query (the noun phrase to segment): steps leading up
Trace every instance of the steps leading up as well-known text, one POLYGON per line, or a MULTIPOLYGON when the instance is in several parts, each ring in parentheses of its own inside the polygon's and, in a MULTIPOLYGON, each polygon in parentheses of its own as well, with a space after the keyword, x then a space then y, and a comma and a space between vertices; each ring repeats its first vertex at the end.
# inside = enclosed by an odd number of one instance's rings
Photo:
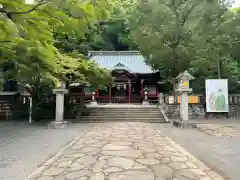
POLYGON ((131 107, 127 106, 126 107, 122 106, 116 107, 118 106, 110 107, 104 107, 98 106, 100 107, 89 107, 90 112, 88 116, 82 116, 80 122, 120 122, 118 121, 127 122, 142 122, 161 123, 165 123, 164 117, 163 116, 159 110, 160 109, 156 106, 151 106, 147 107, 135 106, 131 107))

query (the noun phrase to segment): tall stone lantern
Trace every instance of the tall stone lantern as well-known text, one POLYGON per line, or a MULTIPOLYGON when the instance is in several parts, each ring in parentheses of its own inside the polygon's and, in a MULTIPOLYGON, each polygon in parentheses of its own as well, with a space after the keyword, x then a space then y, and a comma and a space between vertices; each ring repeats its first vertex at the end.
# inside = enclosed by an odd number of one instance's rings
POLYGON ((53 89, 53 92, 56 96, 56 108, 55 117, 55 121, 54 121, 49 124, 48 123, 48 128, 60 129, 68 127, 67 126, 67 121, 64 121, 64 94, 67 94, 68 92, 67 88, 66 90, 66 84, 64 80, 63 82, 62 80, 61 85, 59 88, 53 89))
POLYGON ((188 120, 188 93, 192 92, 192 88, 189 87, 189 81, 194 79, 196 79, 187 72, 189 71, 184 71, 184 72, 180 74, 175 78, 178 82, 177 88, 176 91, 180 96, 180 115, 183 126, 188 120))

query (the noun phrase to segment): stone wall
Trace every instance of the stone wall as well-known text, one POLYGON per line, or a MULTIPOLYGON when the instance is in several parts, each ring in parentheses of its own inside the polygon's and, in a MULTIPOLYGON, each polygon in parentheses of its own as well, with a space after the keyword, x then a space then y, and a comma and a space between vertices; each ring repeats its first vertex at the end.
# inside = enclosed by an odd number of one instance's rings
MULTIPOLYGON (((189 117, 190 119, 203 118, 216 118, 235 117, 240 117, 240 95, 238 94, 233 94, 235 95, 230 94, 229 97, 229 112, 227 113, 207 113, 206 115, 205 103, 204 105, 205 99, 204 101, 203 96, 200 97, 201 101, 197 104, 189 104, 189 110, 188 108, 189 113, 189 117)), ((166 109, 166 113, 169 118, 179 118, 180 116, 180 106, 176 101, 172 104, 170 104, 167 102, 168 98, 165 94, 164 101, 167 107, 166 109)))
MULTIPOLYGON (((204 106, 197 104, 190 104, 188 109, 189 113, 189 118, 204 118, 205 116, 205 108, 202 107, 204 106)), ((167 107, 166 113, 169 118, 179 118, 180 116, 180 105, 178 104, 168 104, 167 107)))
MULTIPOLYGON (((206 115, 204 106, 199 104, 190 104, 189 107, 188 112, 189 110, 189 118, 195 119, 193 118, 206 118, 204 117, 213 118, 217 118, 234 117, 240 117, 240 104, 238 105, 229 105, 229 111, 226 115, 226 113, 209 113, 207 114, 206 115)), ((180 117, 180 113, 179 115, 180 109, 179 111, 180 105, 178 104, 168 104, 167 106, 166 113, 169 118, 176 118, 180 117)))

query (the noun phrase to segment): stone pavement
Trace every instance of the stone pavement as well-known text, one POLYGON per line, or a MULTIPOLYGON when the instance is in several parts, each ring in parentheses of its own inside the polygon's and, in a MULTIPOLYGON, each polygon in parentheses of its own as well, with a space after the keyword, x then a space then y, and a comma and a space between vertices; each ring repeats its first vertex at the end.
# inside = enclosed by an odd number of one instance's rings
POLYGON ((240 124, 198 124, 196 127, 201 131, 205 132, 211 135, 223 137, 239 137, 240 135, 240 124))
MULTIPOLYGON (((152 128, 159 130, 187 150, 196 157, 221 174, 224 179, 233 180, 240 180, 240 173, 239 169, 240 165, 240 148, 239 144, 240 140, 240 136, 236 137, 227 138, 219 136, 214 136, 199 130, 195 128, 175 128, 171 123, 165 124, 151 124, 152 128)), ((202 122, 202 123, 221 124, 235 124, 240 123, 240 121, 224 120, 225 121, 217 120, 212 121, 208 120, 202 122)), ((199 120, 198 124, 200 124, 201 122, 199 120)))
POLYGON ((26 122, 8 121, 10 122, 1 122, 0 125, 0 180, 25 180, 28 175, 32 173, 42 164, 55 154, 68 143, 72 141, 75 137, 83 135, 91 129, 93 128, 94 124, 90 123, 72 124, 70 123, 67 129, 47 129, 46 126, 48 122, 45 122, 29 124, 26 122))
POLYGON ((155 130, 146 123, 108 123, 106 124, 98 124, 90 131, 81 138, 76 138, 71 144, 67 146, 55 156, 47 162, 27 179, 33 180, 136 180, 220 180, 224 180, 221 177, 189 153, 160 132, 159 130, 155 130))

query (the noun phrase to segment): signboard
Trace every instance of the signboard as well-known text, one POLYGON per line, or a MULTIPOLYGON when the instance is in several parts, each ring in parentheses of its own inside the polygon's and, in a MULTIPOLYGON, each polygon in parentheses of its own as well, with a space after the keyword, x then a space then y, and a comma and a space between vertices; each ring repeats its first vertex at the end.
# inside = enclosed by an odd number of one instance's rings
POLYGON ((168 103, 170 104, 174 104, 174 96, 169 96, 168 99, 168 103))
POLYGON ((206 101, 206 108, 207 112, 228 112, 228 80, 226 79, 209 79, 205 81, 206 101))
MULTIPOLYGON (((188 96, 188 103, 191 104, 198 104, 199 102, 199 97, 197 96, 188 96)), ((177 99, 178 104, 180 104, 180 96, 178 96, 177 99)))

